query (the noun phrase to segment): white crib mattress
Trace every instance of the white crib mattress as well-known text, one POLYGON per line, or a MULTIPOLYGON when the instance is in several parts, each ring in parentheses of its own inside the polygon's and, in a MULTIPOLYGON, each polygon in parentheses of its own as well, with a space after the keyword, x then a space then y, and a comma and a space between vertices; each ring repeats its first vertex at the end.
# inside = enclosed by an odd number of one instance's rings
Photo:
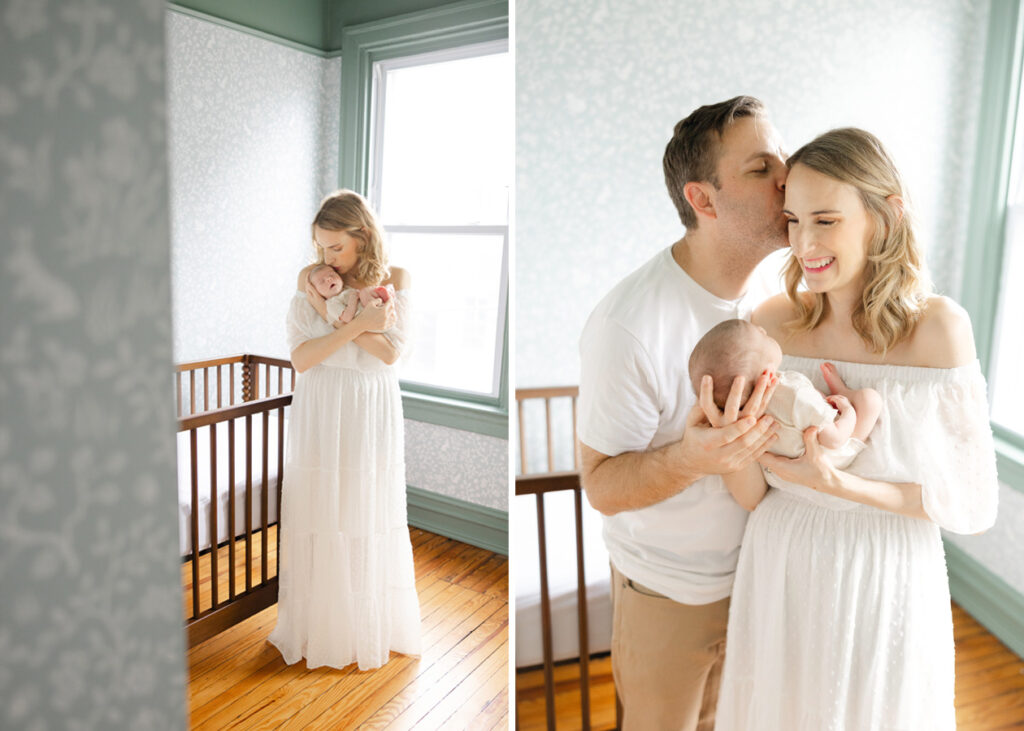
MULTIPOLYGON (((571 491, 547 494, 544 501, 547 545, 547 566, 552 622, 553 659, 557 661, 579 657, 577 581, 574 504, 571 491)), ((526 667, 543 663, 539 555, 535 496, 516 496, 512 502, 512 545, 515 552, 516 667, 526 667)), ((591 654, 608 651, 611 643, 612 618, 609 559, 601 534, 601 515, 591 508, 583 497, 584 568, 587 598, 589 650, 591 654)))
MULTIPOLYGON (((191 482, 190 432, 178 432, 177 443, 179 518, 179 549, 182 556, 190 555, 192 551, 191 520, 192 513, 191 482)), ((197 480, 199 496, 199 548, 203 550, 210 547, 211 497, 210 426, 197 430, 197 480)), ((228 540, 229 471, 228 466, 228 430, 226 422, 217 425, 216 443, 217 461, 217 543, 228 540)), ((235 496, 235 535, 245 535, 246 451, 245 419, 235 419, 235 466, 233 487, 235 496)), ((252 529, 261 527, 261 496, 263 488, 262 445, 263 414, 255 414, 252 418, 252 529)), ((269 414, 267 467, 268 503, 268 524, 277 521, 278 434, 277 411, 269 414)), ((285 416, 285 429, 289 420, 285 416)))

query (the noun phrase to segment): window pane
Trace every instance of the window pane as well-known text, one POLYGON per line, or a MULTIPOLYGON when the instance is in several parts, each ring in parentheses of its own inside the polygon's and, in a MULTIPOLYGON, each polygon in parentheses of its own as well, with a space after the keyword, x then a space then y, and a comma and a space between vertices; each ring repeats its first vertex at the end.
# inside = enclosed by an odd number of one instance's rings
POLYGON ((513 74, 508 52, 386 71, 380 201, 382 222, 393 225, 503 225, 507 224, 508 195, 513 173, 513 74))
POLYGON ((501 310, 501 288, 505 237, 501 235, 390 233, 391 262, 408 270, 412 276, 413 333, 410 353, 402 362, 400 376, 402 380, 497 397, 498 384, 495 377, 499 314, 501 310))
POLYGON ((1007 219, 1007 233, 1005 259, 1002 276, 1001 299, 995 334, 991 391, 992 415, 993 421, 1024 436, 1024 391, 1020 383, 1020 364, 1024 362, 1024 339, 1019 336, 1021 319, 1024 314, 1024 288, 1013 285, 1024 277, 1024 205, 1016 204, 1009 207, 1007 219))

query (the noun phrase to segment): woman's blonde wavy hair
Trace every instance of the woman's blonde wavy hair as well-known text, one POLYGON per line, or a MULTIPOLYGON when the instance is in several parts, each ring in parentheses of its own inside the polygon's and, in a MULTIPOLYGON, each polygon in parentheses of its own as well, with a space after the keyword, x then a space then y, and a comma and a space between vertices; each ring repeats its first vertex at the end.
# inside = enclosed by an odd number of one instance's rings
POLYGON ((324 263, 324 249, 315 241, 315 227, 331 231, 346 231, 361 242, 358 248, 358 258, 353 273, 358 281, 365 286, 376 286, 390 275, 387 256, 384 250, 382 230, 374 214, 364 198, 356 192, 344 188, 330 194, 323 199, 311 227, 316 264, 324 263))
MULTIPOLYGON (((852 324, 871 352, 884 354, 911 334, 921 315, 924 303, 931 291, 899 174, 886 150, 874 135, 856 128, 841 128, 826 132, 801 148, 788 159, 787 167, 802 164, 826 176, 855 187, 875 229, 868 246, 867 259, 863 276, 864 285, 861 299, 852 315, 852 324), (902 212, 886 199, 895 195, 905 201, 902 212)), ((785 325, 793 332, 806 332, 814 329, 828 313, 828 299, 822 292, 799 296, 797 289, 803 278, 801 266, 796 257, 791 256, 784 270, 784 279, 788 296, 797 309, 797 317, 785 325)))

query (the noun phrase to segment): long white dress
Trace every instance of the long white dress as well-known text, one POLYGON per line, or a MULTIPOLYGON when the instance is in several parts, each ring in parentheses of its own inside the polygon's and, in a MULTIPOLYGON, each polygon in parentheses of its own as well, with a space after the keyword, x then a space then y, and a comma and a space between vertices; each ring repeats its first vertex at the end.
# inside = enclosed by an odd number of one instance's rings
MULTIPOLYGON (((360 670, 374 669, 389 661, 389 650, 416 656, 420 651, 420 621, 410 538, 407 525, 403 422, 400 391, 395 369, 349 342, 315 367, 297 375, 291 409, 282 494, 280 581, 277 624, 269 638, 290 665, 305 656, 309 668, 325 665, 340 668, 357 661, 360 670)), ((294 296, 287 318, 288 347, 292 350, 304 341, 332 331, 300 292, 294 296)), ((397 325, 387 334, 400 350, 404 343, 408 313, 408 295, 401 290, 396 297, 397 325)))
MULTIPOLYGON (((954 729, 954 647, 947 575, 939 527, 966 534, 982 531, 994 523, 998 490, 984 381, 978 362, 951 370, 833 362, 850 388, 874 387, 886 404, 865 448, 847 471, 870 479, 921 484, 925 510, 934 522, 905 517, 792 485, 773 486, 749 518, 740 553, 730 611, 726 653, 715 731, 906 731, 954 729)), ((822 360, 785 356, 781 367, 804 372, 822 391, 826 388, 819 370, 822 360)))

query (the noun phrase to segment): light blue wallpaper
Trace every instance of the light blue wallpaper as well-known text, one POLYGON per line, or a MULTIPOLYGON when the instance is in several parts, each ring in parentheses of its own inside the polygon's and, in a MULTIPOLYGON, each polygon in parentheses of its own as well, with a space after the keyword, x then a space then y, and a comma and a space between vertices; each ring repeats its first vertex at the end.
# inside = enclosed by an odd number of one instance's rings
POLYGON ((956 296, 965 248, 967 182, 971 177, 988 3, 983 0, 868 0, 856 3, 730 0, 714 3, 671 0, 636 0, 627 4, 600 0, 520 0, 516 7, 517 99, 516 386, 533 386, 578 382, 577 337, 588 313, 611 285, 683 234, 663 183, 660 159, 675 122, 700 105, 748 92, 764 100, 790 151, 832 126, 859 125, 878 134, 895 156, 918 208, 933 273, 942 290, 956 296))
POLYGON ((945 537, 995 573, 1024 596, 1024 547, 1024 532, 1021 528, 1024 524, 1024 495, 1006 485, 1001 485, 999 499, 998 519, 995 525, 981 536, 963 536, 944 533, 945 537))
POLYGON ((184 651, 176 525, 170 298, 168 194, 165 127, 163 6, 160 0, 126 3, 99 0, 54 2, 0 1, 0 307, 0 654, 0 729, 182 729, 186 724, 184 651))
POLYGON ((502 439, 405 419, 407 484, 475 504, 508 511, 508 442, 502 439))
POLYGON ((226 27, 167 10, 168 80, 173 256, 174 351, 177 362, 244 352, 287 357, 283 325, 298 271, 311 259, 310 222, 323 195, 337 187, 338 131, 340 108, 340 58, 325 59, 226 27))

